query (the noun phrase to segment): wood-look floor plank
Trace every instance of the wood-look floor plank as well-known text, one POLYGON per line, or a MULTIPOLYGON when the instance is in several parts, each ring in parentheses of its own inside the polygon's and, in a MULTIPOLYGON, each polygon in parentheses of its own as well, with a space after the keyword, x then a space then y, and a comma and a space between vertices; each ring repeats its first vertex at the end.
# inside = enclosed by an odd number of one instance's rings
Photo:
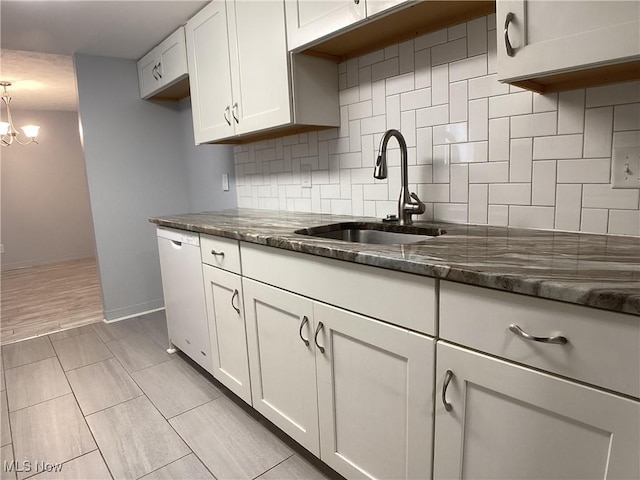
POLYGON ((89 258, 39 266, 2 271, 1 294, 2 310, 0 318, 0 340, 3 345, 35 336, 47 334, 67 328, 101 321, 103 317, 103 310, 101 292, 95 258, 89 258))

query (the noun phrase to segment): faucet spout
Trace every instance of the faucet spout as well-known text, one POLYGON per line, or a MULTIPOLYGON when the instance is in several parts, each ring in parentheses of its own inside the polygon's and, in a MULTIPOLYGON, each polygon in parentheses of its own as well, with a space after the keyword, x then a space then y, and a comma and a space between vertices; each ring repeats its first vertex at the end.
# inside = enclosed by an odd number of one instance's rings
POLYGON ((393 129, 389 129, 384 135, 382 139, 379 154, 377 158, 374 173, 375 179, 382 179, 387 178, 387 162, 386 158, 387 144, 392 137, 396 138, 401 151, 401 183, 400 194, 398 202, 398 222, 402 225, 408 225, 412 224, 412 215, 422 214, 425 210, 425 206, 415 193, 410 193, 408 185, 408 159, 406 142, 400 131, 393 129))

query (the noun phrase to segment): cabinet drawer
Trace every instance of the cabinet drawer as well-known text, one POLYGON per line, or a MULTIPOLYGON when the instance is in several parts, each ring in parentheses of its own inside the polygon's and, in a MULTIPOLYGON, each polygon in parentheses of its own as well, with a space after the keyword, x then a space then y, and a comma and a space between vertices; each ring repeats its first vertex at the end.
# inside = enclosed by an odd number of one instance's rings
POLYGON ((239 274, 241 274, 240 257, 240 253, 238 241, 225 238, 200 234, 202 263, 217 267, 239 274))
POLYGON ((440 337, 449 341, 491 354, 635 397, 640 397, 640 321, 639 317, 488 289, 442 281, 440 285, 440 337), (565 344, 546 343, 523 338, 509 329, 513 323, 528 334, 539 337, 564 336, 569 341, 565 344))
POLYGON ((243 276, 247 277, 336 306, 359 313, 402 327, 430 335, 435 335, 436 309, 436 280, 428 277, 390 270, 254 244, 242 242, 243 276))

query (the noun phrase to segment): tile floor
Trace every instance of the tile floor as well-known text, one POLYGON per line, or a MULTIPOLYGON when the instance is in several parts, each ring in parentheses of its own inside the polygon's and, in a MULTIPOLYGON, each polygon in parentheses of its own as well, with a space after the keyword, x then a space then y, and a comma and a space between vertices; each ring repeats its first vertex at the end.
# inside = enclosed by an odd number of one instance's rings
POLYGON ((113 324, 97 323, 3 346, 1 358, 1 480, 90 479, 315 479, 340 478, 337 474, 320 464, 261 417, 242 407, 242 402, 208 374, 180 354, 168 355, 165 350, 168 344, 165 315, 161 312, 113 324), (15 459, 17 470, 8 468, 15 459))

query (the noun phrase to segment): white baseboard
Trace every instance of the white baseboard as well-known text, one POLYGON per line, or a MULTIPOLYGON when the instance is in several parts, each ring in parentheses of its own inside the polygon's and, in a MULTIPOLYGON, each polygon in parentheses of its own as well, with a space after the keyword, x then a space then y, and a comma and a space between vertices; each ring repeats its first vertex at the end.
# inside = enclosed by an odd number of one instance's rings
POLYGON ((103 318, 103 322, 108 324, 117 322, 129 319, 156 312, 165 310, 165 307, 160 307, 162 308, 158 308, 141 312, 109 320, 103 318))

